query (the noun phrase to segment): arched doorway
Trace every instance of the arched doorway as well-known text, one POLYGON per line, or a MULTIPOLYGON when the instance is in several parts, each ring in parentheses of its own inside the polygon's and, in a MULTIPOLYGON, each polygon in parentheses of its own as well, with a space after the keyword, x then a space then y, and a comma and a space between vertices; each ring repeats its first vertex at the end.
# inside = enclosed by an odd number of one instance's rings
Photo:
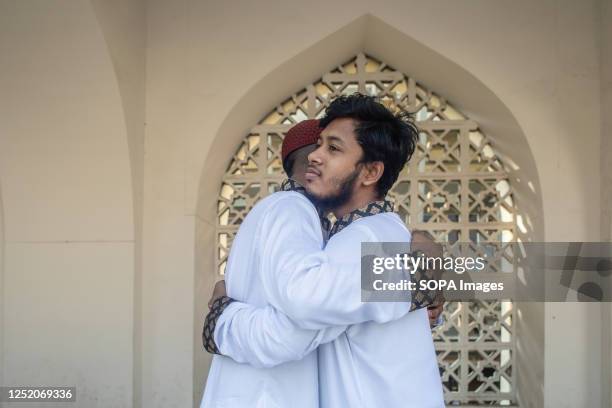
MULTIPOLYGON (((421 131, 417 150, 390 193, 397 211, 411 228, 430 231, 438 240, 451 244, 469 241, 481 244, 513 241, 517 238, 515 202, 505 165, 495 152, 494 145, 474 121, 470 120, 441 96, 422 86, 414 79, 361 52, 348 62, 325 74, 318 80, 283 101, 250 130, 233 157, 224 176, 217 203, 215 268, 222 275, 234 235, 247 213, 258 200, 277 190, 284 176, 280 158, 280 148, 284 134, 292 125, 304 119, 320 117, 331 100, 338 95, 360 92, 378 96, 389 108, 405 110, 414 114, 421 131)), ((515 329, 512 304, 508 302, 472 302, 468 303, 449 303, 445 311, 446 323, 433 334, 445 388, 445 398, 448 405, 511 405, 516 403, 515 358, 515 329)), ((512 259, 507 259, 507 265, 513 265, 512 259)))

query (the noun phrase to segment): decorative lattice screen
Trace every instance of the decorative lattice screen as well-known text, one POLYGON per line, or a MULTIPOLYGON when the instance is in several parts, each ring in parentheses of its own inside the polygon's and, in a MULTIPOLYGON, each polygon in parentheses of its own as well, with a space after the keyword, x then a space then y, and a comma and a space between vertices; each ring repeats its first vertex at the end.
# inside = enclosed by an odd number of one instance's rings
MULTIPOLYGON (((479 129, 478 124, 467 118, 440 96, 427 89, 408 76, 364 54, 359 54, 351 61, 322 76, 320 80, 293 95, 279 105, 249 132, 232 159, 223 180, 218 202, 216 263, 219 273, 223 274, 232 240, 241 222, 255 203, 264 196, 277 191, 284 176, 280 158, 280 148, 284 134, 292 125, 305 119, 321 117, 326 106, 338 95, 359 92, 376 95, 391 109, 402 109, 415 115, 420 131, 420 140, 414 155, 389 194, 395 202, 396 210, 411 228, 430 231, 438 241, 447 243, 451 254, 460 242, 478 243, 477 252, 491 256, 493 252, 504 254, 492 266, 499 269, 512 268, 515 263, 512 252, 498 251, 508 242, 515 240, 515 209, 511 188, 502 162, 494 151, 492 143, 479 129)), ((447 304, 444 311, 446 323, 433 333, 448 406, 514 405, 516 401, 514 363, 513 310, 511 302, 488 301, 484 302, 456 302, 447 304)))

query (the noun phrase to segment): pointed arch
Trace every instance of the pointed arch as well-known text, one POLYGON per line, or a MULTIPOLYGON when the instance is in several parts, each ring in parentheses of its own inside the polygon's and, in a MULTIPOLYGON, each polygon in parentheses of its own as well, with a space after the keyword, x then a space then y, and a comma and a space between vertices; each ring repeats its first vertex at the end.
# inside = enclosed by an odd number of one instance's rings
MULTIPOLYGON (((233 232, 258 198, 274 191, 281 177, 278 151, 284 132, 294 123, 307 117, 317 117, 327 101, 337 94, 357 91, 386 94, 387 103, 399 105, 419 116, 422 133, 418 160, 414 159, 391 192, 400 203, 398 211, 413 225, 431 231, 439 238, 455 241, 462 236, 477 239, 538 239, 544 236, 538 177, 534 160, 525 136, 511 113, 492 91, 464 69, 373 16, 365 15, 281 65, 249 90, 228 115, 219 129, 203 168, 197 205, 196 250, 196 271, 207 271, 196 275, 196 292, 207 289, 217 278, 231 244, 233 232), (474 228, 468 224, 455 229, 461 216, 496 225, 495 229, 474 228), (404 100, 395 101, 398 82, 405 83, 404 100), (353 74, 357 76, 343 84, 332 84, 339 76, 353 74), (424 169, 424 177, 415 183, 408 176, 424 169), (357 78, 361 74, 381 77, 373 81, 357 78), (487 197, 495 197, 493 208, 487 204, 487 197), (428 90, 443 90, 444 96, 428 90), (265 111, 266 106, 276 106, 272 111, 265 111), (335 61, 337 65, 328 66, 326 61, 335 61), (517 202, 521 208, 521 214, 516 213, 517 202), (440 176, 445 173, 454 175, 449 178, 440 176), (229 165, 224 157, 232 157, 229 165)), ((463 352, 449 346, 438 347, 438 357, 444 367, 448 401, 478 405, 521 400, 543 401, 542 391, 526 379, 516 378, 516 366, 528 367, 522 373, 543 377, 543 333, 536 329, 542 325, 543 308, 529 306, 523 316, 515 309, 499 304, 480 305, 475 308, 451 306, 446 315, 452 320, 472 321, 478 327, 476 337, 496 337, 502 348, 470 350, 464 343, 463 352), (514 350, 517 337, 510 334, 519 326, 531 331, 530 335, 522 338, 524 354, 531 357, 516 360, 514 350), (488 330, 486 321, 493 317, 495 328, 488 330)), ((438 345, 445 344, 453 336, 461 336, 454 328, 437 335, 438 345)), ((205 373, 196 373, 196 384, 202 384, 205 373)), ((195 366, 200 368, 207 357, 201 357, 195 366)), ((195 342, 199 341, 199 333, 194 333, 195 342)), ((196 311, 203 310, 202 305, 196 305, 196 311)))
MULTIPOLYGON (((414 115, 420 130, 419 142, 415 153, 389 194, 395 203, 397 212, 412 229, 429 230, 439 241, 450 243, 451 249, 460 242, 478 242, 479 256, 485 256, 486 247, 516 239, 516 207, 505 163, 495 152, 492 141, 479 129, 478 124, 465 116, 438 94, 421 85, 417 80, 372 57, 360 53, 280 103, 250 130, 229 164, 219 193, 216 226, 216 263, 219 274, 223 273, 233 238, 240 224, 258 200, 278 190, 284 176, 280 155, 282 140, 286 131, 301 120, 322 117, 325 108, 336 96, 358 92, 377 96, 389 109, 406 111, 414 115)), ((513 362, 513 310, 511 302, 448 303, 445 314, 447 324, 434 332, 439 364, 442 369, 447 403, 456 404, 494 402, 502 404, 515 402, 513 362)), ((501 269, 502 263, 493 266, 501 269)))

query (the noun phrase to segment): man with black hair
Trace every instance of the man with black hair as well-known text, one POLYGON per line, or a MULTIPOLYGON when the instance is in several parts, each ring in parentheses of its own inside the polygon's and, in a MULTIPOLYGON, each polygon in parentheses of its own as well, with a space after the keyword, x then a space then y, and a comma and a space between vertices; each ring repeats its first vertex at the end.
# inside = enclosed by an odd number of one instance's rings
MULTIPOLYGON (((370 96, 352 95, 338 98, 330 105, 322 122, 325 126, 315 150, 308 155, 309 163, 304 176, 305 192, 319 207, 333 212, 338 220, 330 231, 331 238, 322 252, 320 220, 311 203, 302 196, 288 194, 282 197, 262 200, 265 209, 253 208, 257 222, 250 225, 261 246, 254 259, 252 250, 245 259, 230 256, 227 275, 229 297, 223 296, 213 302, 204 335, 208 350, 228 357, 215 356, 202 406, 273 406, 374 407, 443 407, 440 379, 425 309, 409 311, 429 304, 387 303, 361 303, 360 248, 362 242, 411 242, 410 233, 384 197, 415 148, 417 132, 412 123, 394 115, 370 96), (287 386, 287 381, 303 375, 310 367, 303 364, 297 368, 292 363, 309 359, 318 345, 318 401, 312 401, 312 379, 303 378, 305 389, 287 386), (276 377, 262 370, 259 378, 254 378, 256 390, 244 383, 249 377, 240 361, 256 367, 275 367, 276 377), (265 293, 256 296, 231 282, 240 275, 246 279, 257 279, 265 293), (257 268, 256 276, 247 274, 249 269, 257 268)), ((240 231, 233 246, 240 242, 240 231)))

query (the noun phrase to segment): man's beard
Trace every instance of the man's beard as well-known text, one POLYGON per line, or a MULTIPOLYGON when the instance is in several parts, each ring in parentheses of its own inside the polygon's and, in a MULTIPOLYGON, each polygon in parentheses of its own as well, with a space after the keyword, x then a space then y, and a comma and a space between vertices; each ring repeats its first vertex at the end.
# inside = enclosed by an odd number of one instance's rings
MULTIPOLYGON (((351 198, 361 167, 358 165, 353 172, 352 172, 342 180, 336 183, 340 186, 339 192, 325 197, 318 197, 307 191, 306 194, 307 196, 319 210, 321 212, 329 212, 342 206, 348 202, 351 198)), ((332 183, 336 180, 332 179, 332 183)))

